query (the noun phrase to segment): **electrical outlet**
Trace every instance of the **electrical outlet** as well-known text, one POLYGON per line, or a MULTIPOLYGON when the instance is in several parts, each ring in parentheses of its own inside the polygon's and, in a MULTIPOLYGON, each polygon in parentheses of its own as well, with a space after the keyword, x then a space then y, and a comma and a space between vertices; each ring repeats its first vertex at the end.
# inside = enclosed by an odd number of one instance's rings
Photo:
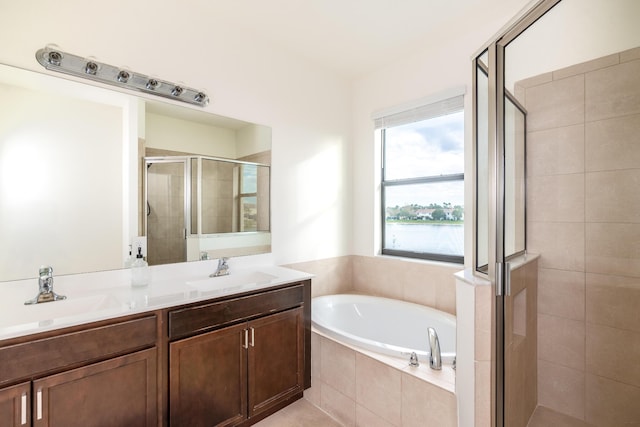
POLYGON ((147 255, 147 240, 146 236, 139 236, 132 238, 132 256, 135 258, 138 253, 139 246, 142 250, 142 254, 145 259, 146 259, 147 255))

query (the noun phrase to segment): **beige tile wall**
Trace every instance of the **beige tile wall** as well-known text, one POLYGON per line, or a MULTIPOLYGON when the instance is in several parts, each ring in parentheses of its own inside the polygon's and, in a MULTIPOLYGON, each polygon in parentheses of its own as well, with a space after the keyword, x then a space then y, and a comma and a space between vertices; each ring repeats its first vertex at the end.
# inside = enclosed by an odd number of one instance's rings
POLYGON ((537 343, 540 338, 537 333, 538 323, 537 303, 538 269, 537 260, 533 260, 513 269, 511 273, 511 296, 505 297, 505 425, 512 427, 526 427, 538 403, 537 392, 537 343))
POLYGON ((455 315, 456 306, 454 273, 461 270, 462 266, 452 264, 425 262, 389 257, 344 256, 287 265, 289 267, 315 275, 312 284, 312 295, 317 296, 337 293, 354 292, 396 299, 429 306, 455 315))
POLYGON ((455 286, 455 280, 453 274, 461 270, 463 266, 443 263, 423 262, 391 257, 375 257, 353 256, 353 281, 354 291, 368 294, 397 299, 429 306, 455 315, 456 311, 455 286))
POLYGON ((520 83, 517 91, 528 111, 527 155, 528 187, 528 223, 529 251, 541 254, 539 269, 538 332, 538 396, 539 404, 599 426, 640 425, 640 364, 640 258, 640 198, 637 191, 640 177, 640 47, 536 77, 520 83))
POLYGON ((237 223, 234 225, 234 203, 236 202, 233 185, 235 164, 213 160, 203 159, 202 164, 202 231, 204 234, 229 232, 238 231, 237 223))
POLYGON ((186 243, 184 237, 184 172, 182 164, 175 163, 153 165, 148 172, 148 197, 150 208, 150 213, 147 217, 147 259, 150 265, 182 262, 186 261, 186 243))
POLYGON ((345 293, 350 293, 354 291, 353 284, 353 270, 352 261, 350 256, 345 256, 311 261, 286 265, 288 267, 314 275, 312 282, 312 297, 334 294, 345 293))
POLYGON ((491 396, 492 372, 491 374, 492 360, 492 333, 493 329, 492 320, 492 305, 495 299, 491 286, 486 285, 474 287, 475 299, 474 315, 475 333, 475 338, 474 342, 475 348, 474 364, 475 412, 475 427, 491 427, 491 409, 492 405, 491 396))

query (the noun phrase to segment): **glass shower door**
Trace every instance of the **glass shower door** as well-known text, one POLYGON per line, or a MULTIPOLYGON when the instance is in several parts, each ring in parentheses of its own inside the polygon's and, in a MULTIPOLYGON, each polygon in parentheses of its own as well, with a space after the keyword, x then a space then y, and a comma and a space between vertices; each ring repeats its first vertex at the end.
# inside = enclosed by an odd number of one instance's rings
POLYGON ((186 233, 187 205, 187 160, 152 160, 146 159, 146 212, 147 260, 150 265, 183 262, 187 261, 186 233))

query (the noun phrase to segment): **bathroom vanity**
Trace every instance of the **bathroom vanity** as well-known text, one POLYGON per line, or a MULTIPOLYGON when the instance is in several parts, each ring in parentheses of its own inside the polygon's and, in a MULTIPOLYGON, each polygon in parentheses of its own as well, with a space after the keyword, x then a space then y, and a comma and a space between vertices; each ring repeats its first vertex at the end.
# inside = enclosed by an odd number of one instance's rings
MULTIPOLYGON (((90 313, 50 314, 59 302, 45 303, 43 319, 20 324, 20 313, 15 313, 16 325, 0 324, 0 426, 147 426, 250 425, 301 397, 304 389, 310 387, 311 377, 310 369, 311 275, 271 266, 266 273, 247 272, 239 275, 193 281, 178 278, 152 283, 146 291, 131 289, 125 284, 100 289, 110 303, 90 313)), ((72 284, 65 290, 71 302, 74 298, 72 284)), ((16 310, 29 310, 26 306, 16 310)))

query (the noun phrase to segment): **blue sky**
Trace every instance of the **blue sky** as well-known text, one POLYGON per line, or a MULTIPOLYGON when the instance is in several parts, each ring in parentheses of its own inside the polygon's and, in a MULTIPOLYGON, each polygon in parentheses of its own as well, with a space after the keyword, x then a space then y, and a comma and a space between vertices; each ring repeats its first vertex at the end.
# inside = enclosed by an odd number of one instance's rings
MULTIPOLYGON (((411 177, 444 175, 464 172, 464 121, 463 112, 457 113, 386 129, 386 179, 398 179, 411 177)), ((393 187, 386 195, 386 206, 404 205, 414 203, 424 205, 435 203, 449 202, 455 205, 464 205, 463 183, 459 181, 410 186, 405 188, 393 187)))

